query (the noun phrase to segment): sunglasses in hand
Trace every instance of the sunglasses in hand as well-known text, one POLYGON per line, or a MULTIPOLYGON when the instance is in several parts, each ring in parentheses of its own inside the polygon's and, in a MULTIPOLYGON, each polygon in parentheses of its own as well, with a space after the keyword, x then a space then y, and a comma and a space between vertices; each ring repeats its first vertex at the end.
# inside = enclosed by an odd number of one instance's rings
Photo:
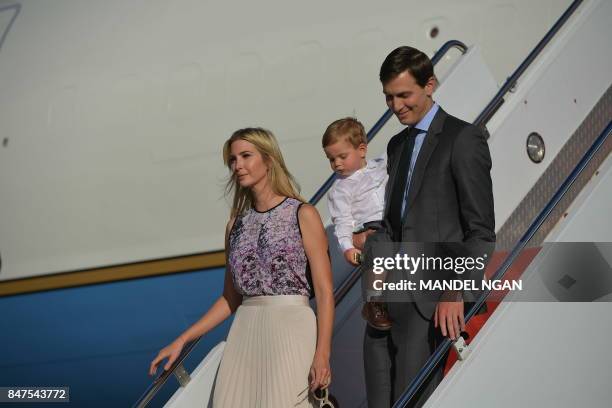
POLYGON ((319 408, 336 408, 333 404, 329 399, 329 390, 330 389, 327 388, 323 389, 316 389, 313 393, 313 398, 319 402, 319 408))
MULTIPOLYGON (((334 404, 329 400, 329 392, 328 387, 324 389, 316 389, 312 394, 314 399, 319 403, 318 408, 336 408, 334 404)), ((300 396, 309 389, 307 388, 297 395, 300 396)))

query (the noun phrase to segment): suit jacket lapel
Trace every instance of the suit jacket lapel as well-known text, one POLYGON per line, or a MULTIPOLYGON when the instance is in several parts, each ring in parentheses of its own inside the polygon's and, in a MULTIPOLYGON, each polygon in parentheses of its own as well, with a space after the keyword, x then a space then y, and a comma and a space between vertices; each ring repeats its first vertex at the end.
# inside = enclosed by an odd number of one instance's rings
POLYGON ((410 186, 407 196, 406 208, 404 214, 404 218, 409 213, 410 209, 413 204, 422 184, 424 174, 432 154, 438 143, 438 137, 442 130, 447 114, 440 107, 431 123, 420 151, 414 168, 410 186))

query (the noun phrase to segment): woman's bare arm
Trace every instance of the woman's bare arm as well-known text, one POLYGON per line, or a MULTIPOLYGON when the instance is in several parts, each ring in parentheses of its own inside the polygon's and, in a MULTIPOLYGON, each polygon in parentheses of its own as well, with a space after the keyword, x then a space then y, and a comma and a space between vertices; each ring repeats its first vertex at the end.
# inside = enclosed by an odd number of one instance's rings
POLYGON ((150 375, 154 375, 158 365, 163 359, 168 358, 168 360, 164 367, 167 371, 178 357, 185 344, 207 333, 228 318, 238 307, 241 303, 242 299, 241 295, 235 290, 228 260, 229 246, 229 233, 233 225, 234 219, 232 219, 227 223, 225 238, 225 249, 226 265, 223 294, 219 297, 210 309, 195 323, 184 332, 172 343, 160 351, 155 359, 151 363, 149 371, 150 375))
POLYGON ((195 323, 180 336, 186 343, 195 339, 203 335, 211 330, 228 318, 238 307, 241 303, 242 299, 241 295, 237 293, 234 287, 230 267, 228 260, 229 248, 229 234, 234 222, 234 218, 227 223, 225 238, 225 251, 226 265, 223 294, 217 300, 209 310, 195 323))
POLYGON ((300 207, 299 218, 304 247, 310 266, 317 307, 317 344, 311 372, 311 389, 326 387, 331 379, 331 372, 329 364, 334 315, 334 302, 331 266, 328 251, 327 236, 319 215, 315 207, 305 204, 300 207))

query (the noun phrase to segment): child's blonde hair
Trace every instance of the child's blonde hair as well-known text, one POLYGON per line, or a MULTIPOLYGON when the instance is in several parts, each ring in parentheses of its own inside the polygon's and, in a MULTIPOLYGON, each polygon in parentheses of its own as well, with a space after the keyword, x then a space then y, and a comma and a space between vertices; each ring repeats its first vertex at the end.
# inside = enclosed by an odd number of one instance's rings
POLYGON ((332 122, 327 128, 322 139, 322 147, 324 148, 341 140, 347 140, 353 147, 357 148, 362 144, 367 144, 367 138, 365 130, 362 124, 357 119, 350 117, 346 117, 332 122))

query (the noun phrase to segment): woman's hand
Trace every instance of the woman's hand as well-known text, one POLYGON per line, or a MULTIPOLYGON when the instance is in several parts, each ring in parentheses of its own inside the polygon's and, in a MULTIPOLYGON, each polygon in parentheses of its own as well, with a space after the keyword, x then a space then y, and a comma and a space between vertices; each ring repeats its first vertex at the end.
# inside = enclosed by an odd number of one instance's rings
POLYGON ((176 360, 179 356, 185 344, 185 342, 179 337, 172 343, 161 350, 160 351, 157 356, 151 363, 149 373, 151 376, 155 375, 158 366, 164 358, 168 358, 168 360, 164 367, 164 370, 168 370, 176 360))
POLYGON ((329 360, 329 356, 315 351, 315 355, 310 369, 310 390, 311 392, 318 388, 325 389, 330 385, 331 381, 331 372, 329 360))

